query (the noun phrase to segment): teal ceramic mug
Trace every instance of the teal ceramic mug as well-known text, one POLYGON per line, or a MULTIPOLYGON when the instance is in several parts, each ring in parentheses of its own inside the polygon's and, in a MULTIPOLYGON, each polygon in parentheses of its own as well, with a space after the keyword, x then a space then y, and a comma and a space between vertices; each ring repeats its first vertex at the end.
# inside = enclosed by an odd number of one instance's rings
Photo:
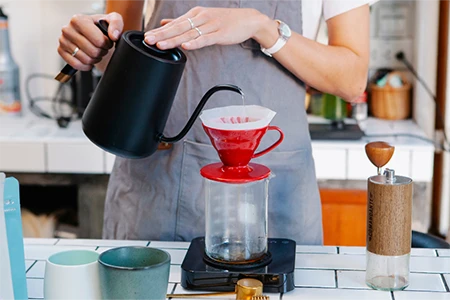
POLYGON ((166 298, 170 268, 170 254, 163 250, 147 247, 141 247, 127 246, 125 247, 113 248, 102 253, 99 257, 99 270, 101 291, 103 299, 147 299, 162 300, 166 298))

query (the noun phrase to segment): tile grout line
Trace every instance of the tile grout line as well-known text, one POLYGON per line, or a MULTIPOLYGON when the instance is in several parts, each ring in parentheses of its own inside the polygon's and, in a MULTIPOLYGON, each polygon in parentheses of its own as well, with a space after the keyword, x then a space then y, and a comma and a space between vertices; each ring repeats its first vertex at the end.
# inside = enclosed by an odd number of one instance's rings
MULTIPOLYGON (((178 283, 174 283, 174 287, 172 289, 170 294, 175 294, 176 286, 177 288, 178 283)), ((173 299, 171 296, 169 299, 173 299)))
POLYGON ((450 292, 448 285, 444 276, 444 274, 439 274, 442 281, 444 285, 444 287, 446 291, 446 292, 450 292))
POLYGON ((26 273, 31 270, 32 267, 36 264, 38 260, 34 260, 33 264, 27 269, 25 273, 26 273))
POLYGON ((339 271, 335 270, 334 269, 335 281, 335 288, 339 288, 338 285, 338 277, 337 272, 339 271))

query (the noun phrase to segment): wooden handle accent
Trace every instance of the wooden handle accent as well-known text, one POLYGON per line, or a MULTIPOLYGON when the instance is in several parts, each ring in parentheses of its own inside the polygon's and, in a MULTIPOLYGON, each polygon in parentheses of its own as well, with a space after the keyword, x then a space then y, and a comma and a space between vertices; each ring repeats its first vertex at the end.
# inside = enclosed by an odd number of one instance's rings
POLYGON ((396 185, 375 183, 369 180, 368 185, 367 222, 367 250, 378 255, 395 256, 400 256, 410 253, 411 248, 412 210, 413 183, 396 185))
POLYGON ((366 143, 365 150, 367 155, 370 161, 378 168, 380 168, 387 164, 393 155, 395 147, 385 142, 378 141, 376 142, 371 142, 367 144, 366 143))

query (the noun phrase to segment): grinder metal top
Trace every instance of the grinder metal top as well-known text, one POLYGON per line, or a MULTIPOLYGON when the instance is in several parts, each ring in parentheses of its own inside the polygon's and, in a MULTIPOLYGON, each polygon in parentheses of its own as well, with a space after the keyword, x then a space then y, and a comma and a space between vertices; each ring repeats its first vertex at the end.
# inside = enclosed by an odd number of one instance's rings
POLYGON ((412 180, 413 179, 407 177, 395 175, 395 170, 386 168, 383 175, 379 175, 373 176, 369 178, 370 181, 377 184, 390 185, 400 185, 409 184, 412 180))

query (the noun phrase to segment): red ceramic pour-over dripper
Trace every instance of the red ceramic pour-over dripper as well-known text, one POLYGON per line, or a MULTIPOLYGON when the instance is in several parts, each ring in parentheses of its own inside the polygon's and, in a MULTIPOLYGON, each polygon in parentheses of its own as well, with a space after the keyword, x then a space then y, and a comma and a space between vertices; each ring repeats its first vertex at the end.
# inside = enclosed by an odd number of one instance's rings
POLYGON ((284 135, 280 128, 273 126, 267 126, 255 129, 235 130, 226 130, 213 128, 203 125, 205 131, 209 137, 213 146, 216 150, 222 163, 217 163, 206 166, 201 169, 201 175, 206 178, 217 181, 232 182, 245 182, 257 180, 267 177, 270 173, 270 169, 262 165, 250 163, 250 159, 259 157, 269 152, 278 146, 284 140, 284 135), (262 138, 268 130, 275 130, 279 132, 280 136, 276 142, 264 150, 255 153, 260 143, 262 138))

